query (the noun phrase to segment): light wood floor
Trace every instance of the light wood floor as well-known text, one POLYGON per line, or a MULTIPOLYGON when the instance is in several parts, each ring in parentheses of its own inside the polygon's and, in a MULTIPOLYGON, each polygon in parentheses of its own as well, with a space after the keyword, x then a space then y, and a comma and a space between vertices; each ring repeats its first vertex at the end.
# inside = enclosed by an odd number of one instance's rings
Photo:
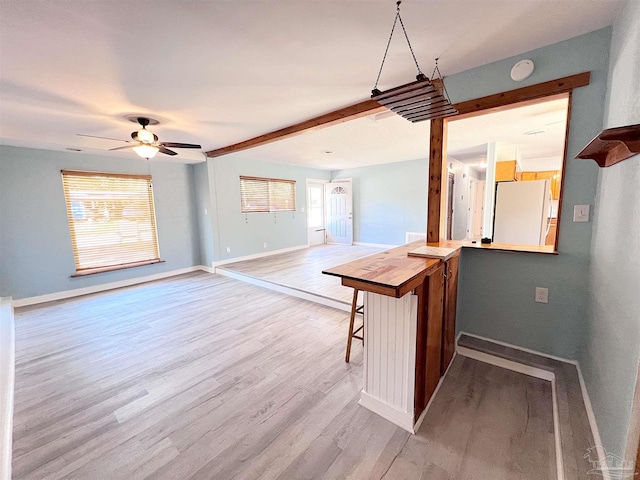
POLYGON ((215 275, 197 273, 105 293, 16 310, 16 385, 13 458, 14 480, 33 479, 301 479, 306 478, 419 479, 552 479, 553 453, 550 383, 461 357, 457 357, 417 436, 412 436, 357 404, 362 382, 362 346, 355 344, 351 365, 343 362, 347 318, 345 313, 215 275))
POLYGON ((353 292, 351 288, 342 286, 339 278, 321 274, 323 270, 367 256, 382 251, 382 248, 350 245, 318 245, 310 248, 247 261, 237 262, 225 265, 220 268, 232 271, 278 284, 294 288, 351 304, 353 292))
POLYGON ((593 478, 593 474, 588 473, 593 467, 585 455, 589 449, 595 445, 581 388, 578 371, 575 365, 480 339, 463 334, 458 341, 458 345, 539 369, 550 371, 554 374, 557 401, 559 436, 563 457, 564 478, 568 480, 588 480, 593 478))

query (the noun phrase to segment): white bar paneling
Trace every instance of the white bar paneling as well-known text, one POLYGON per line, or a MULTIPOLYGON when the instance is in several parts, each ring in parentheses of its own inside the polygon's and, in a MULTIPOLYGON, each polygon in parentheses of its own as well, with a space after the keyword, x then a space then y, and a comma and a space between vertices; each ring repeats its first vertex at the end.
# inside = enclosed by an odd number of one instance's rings
POLYGON ((415 376, 415 352, 417 321, 417 296, 409 294, 399 299, 364 291, 365 334, 364 383, 360 404, 368 408, 413 433, 414 394, 415 376))

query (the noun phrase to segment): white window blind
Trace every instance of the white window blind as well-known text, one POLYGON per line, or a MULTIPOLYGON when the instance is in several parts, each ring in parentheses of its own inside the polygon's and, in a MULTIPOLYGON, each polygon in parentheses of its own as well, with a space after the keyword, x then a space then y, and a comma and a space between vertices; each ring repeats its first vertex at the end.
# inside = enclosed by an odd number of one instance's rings
POLYGON ((63 170, 62 175, 67 211, 77 275, 86 274, 160 262, 157 237, 151 176, 72 171, 63 170))
POLYGON ((296 211, 296 197, 295 192, 296 182, 292 180, 240 176, 241 210, 242 213, 263 212, 296 211))

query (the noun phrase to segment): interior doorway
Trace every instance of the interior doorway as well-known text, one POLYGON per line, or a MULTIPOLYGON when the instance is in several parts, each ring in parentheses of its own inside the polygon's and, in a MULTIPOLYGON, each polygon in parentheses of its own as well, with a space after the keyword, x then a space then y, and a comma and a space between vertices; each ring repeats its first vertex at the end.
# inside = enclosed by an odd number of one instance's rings
POLYGON ((333 244, 342 244, 351 245, 353 241, 353 223, 352 200, 352 183, 351 179, 346 179, 342 180, 335 180, 329 183, 325 184, 325 212, 326 218, 325 227, 326 243, 333 244))
POLYGON ((320 245, 325 243, 325 214, 324 187, 327 182, 322 180, 307 179, 306 183, 307 189, 307 237, 309 246, 320 245))

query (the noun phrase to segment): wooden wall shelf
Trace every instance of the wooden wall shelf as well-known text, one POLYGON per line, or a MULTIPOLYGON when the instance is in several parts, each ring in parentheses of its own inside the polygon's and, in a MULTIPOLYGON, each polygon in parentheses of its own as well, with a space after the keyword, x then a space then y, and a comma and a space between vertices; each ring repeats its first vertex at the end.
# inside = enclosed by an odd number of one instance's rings
POLYGON ((626 126, 606 129, 598 135, 578 154, 576 158, 581 159, 593 159, 601 167, 607 167, 620 162, 640 153, 640 124, 626 126))

